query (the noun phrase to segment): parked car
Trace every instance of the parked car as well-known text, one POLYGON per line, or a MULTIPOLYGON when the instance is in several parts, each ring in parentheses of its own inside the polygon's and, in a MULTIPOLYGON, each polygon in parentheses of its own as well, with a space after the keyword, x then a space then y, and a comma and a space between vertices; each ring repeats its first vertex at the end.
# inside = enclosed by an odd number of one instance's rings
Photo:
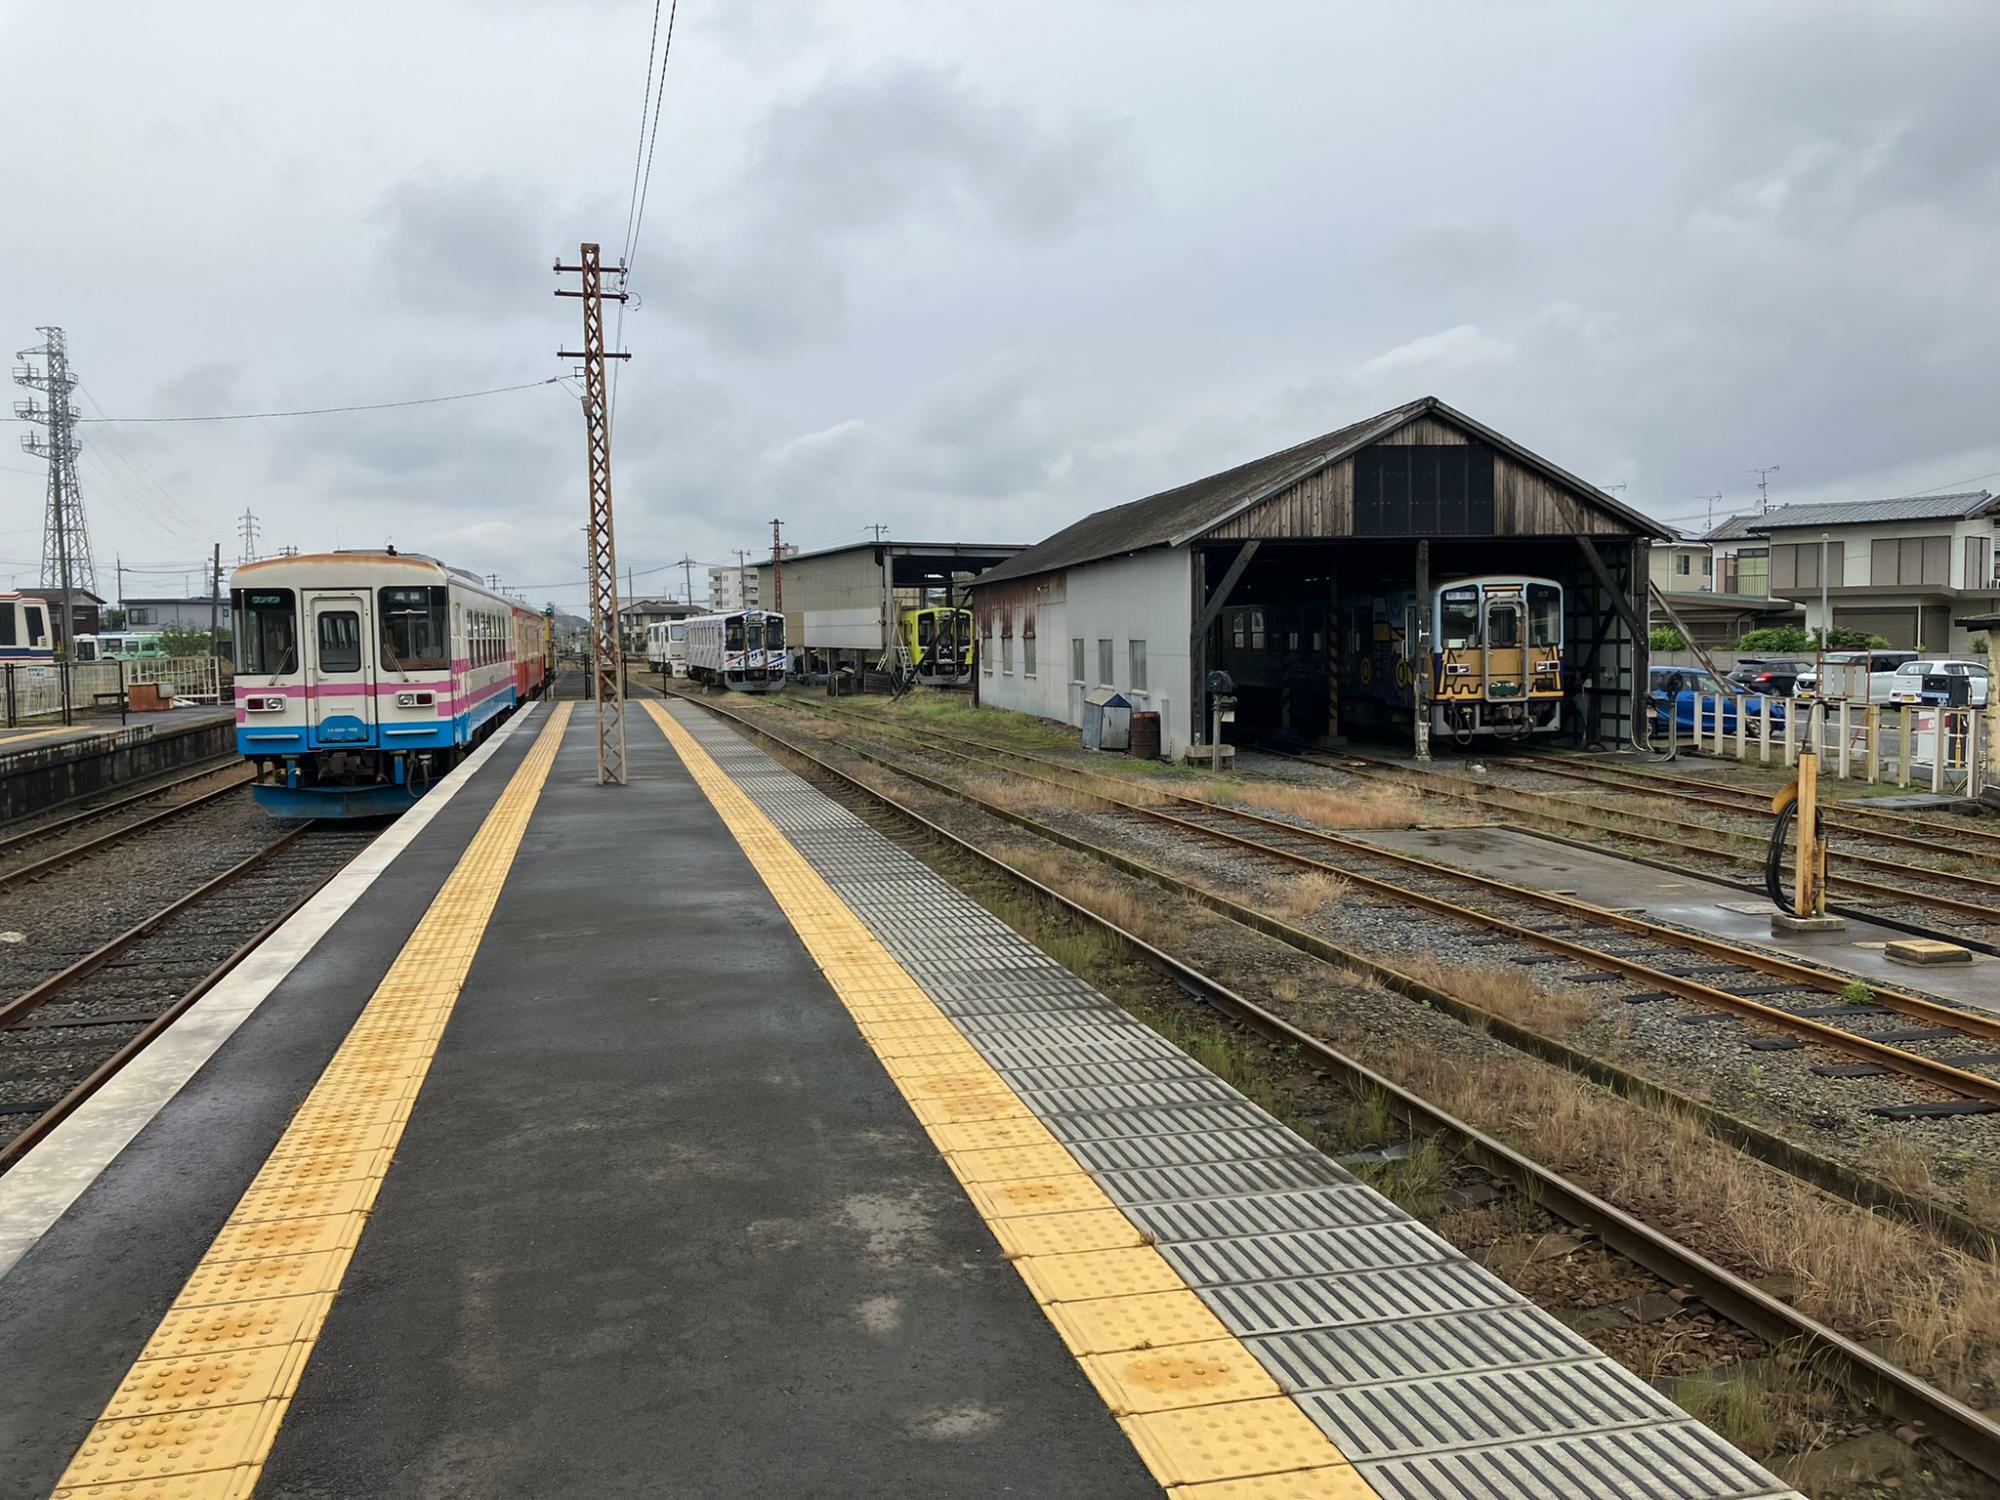
POLYGON ((1786 710, 1783 699, 1759 694, 1747 694, 1737 685, 1698 668, 1654 667, 1650 673, 1650 696, 1655 733, 1666 735, 1670 716, 1679 733, 1692 739, 1696 734, 1711 738, 1717 731, 1718 718, 1724 736, 1738 733, 1737 698, 1743 698, 1743 729, 1746 734, 1760 733, 1760 721, 1768 714, 1774 736, 1781 734, 1786 710))
POLYGON ((1937 658, 1920 658, 1902 664, 1891 676, 1888 701, 1892 704, 1943 704, 1949 693, 1948 678, 1970 678, 1970 704, 1974 707, 1986 707, 1990 700, 1990 670, 1984 662, 1967 659, 1937 658))
MULTIPOLYGON (((1858 691, 1848 692, 1859 669, 1866 668, 1869 686, 1866 702, 1887 705, 1892 678, 1899 667, 1918 657, 1914 650, 1890 648, 1886 649, 1831 651, 1821 658, 1826 670, 1828 696, 1849 696, 1852 701, 1860 701, 1858 691)), ((1797 677, 1796 691, 1803 696, 1819 693, 1819 669, 1815 668, 1797 677)))
POLYGON ((1728 678, 1742 690, 1782 697, 1791 697, 1800 674, 1813 671, 1814 662, 1809 659, 1748 656, 1739 659, 1728 678))

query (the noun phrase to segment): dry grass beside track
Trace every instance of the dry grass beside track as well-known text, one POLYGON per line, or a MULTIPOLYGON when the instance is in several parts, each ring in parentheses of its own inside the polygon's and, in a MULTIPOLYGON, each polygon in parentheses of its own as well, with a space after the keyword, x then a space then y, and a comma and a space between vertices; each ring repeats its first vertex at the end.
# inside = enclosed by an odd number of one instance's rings
POLYGON ((1233 800, 1236 805, 1288 814, 1331 828, 1406 828, 1435 822, 1432 809, 1426 809, 1420 797, 1396 788, 1348 792, 1279 782, 1245 782, 1238 787, 1233 800))

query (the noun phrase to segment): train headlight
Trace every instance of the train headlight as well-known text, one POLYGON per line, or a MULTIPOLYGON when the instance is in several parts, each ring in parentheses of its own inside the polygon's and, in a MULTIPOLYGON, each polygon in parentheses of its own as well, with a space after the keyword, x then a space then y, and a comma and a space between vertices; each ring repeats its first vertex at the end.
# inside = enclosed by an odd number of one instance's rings
POLYGON ((246 712, 282 712, 286 705, 286 697, 280 696, 250 696, 243 701, 246 712))
POLYGON ((398 707, 407 708, 430 707, 434 705, 435 697, 431 692, 404 691, 396 694, 396 703, 398 707))
POLYGON ((1547 660, 1536 663, 1534 670, 1538 673, 1553 673, 1560 670, 1560 662, 1556 660, 1547 660))

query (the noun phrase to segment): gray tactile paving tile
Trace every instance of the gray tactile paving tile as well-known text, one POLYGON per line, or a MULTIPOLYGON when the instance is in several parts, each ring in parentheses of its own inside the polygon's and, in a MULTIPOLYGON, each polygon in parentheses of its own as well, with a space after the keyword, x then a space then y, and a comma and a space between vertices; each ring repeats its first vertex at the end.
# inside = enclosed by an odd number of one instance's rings
POLYGON ((1059 965, 866 824, 698 710, 668 709, 755 801, 1108 1194, 1387 1500, 1746 1500, 1794 1496, 1766 1472, 1059 965))

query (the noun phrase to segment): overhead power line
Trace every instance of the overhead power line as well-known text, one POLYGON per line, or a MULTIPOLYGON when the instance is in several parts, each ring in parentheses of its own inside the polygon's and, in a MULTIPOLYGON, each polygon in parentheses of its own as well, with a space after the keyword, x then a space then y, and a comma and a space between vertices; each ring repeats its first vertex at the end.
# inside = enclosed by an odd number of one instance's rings
POLYGON ((80 420, 97 423, 150 424, 234 421, 298 417, 404 408, 475 399, 556 384, 563 377, 553 376, 546 379, 487 389, 421 398, 326 407, 259 412, 140 417, 88 416, 80 420))

